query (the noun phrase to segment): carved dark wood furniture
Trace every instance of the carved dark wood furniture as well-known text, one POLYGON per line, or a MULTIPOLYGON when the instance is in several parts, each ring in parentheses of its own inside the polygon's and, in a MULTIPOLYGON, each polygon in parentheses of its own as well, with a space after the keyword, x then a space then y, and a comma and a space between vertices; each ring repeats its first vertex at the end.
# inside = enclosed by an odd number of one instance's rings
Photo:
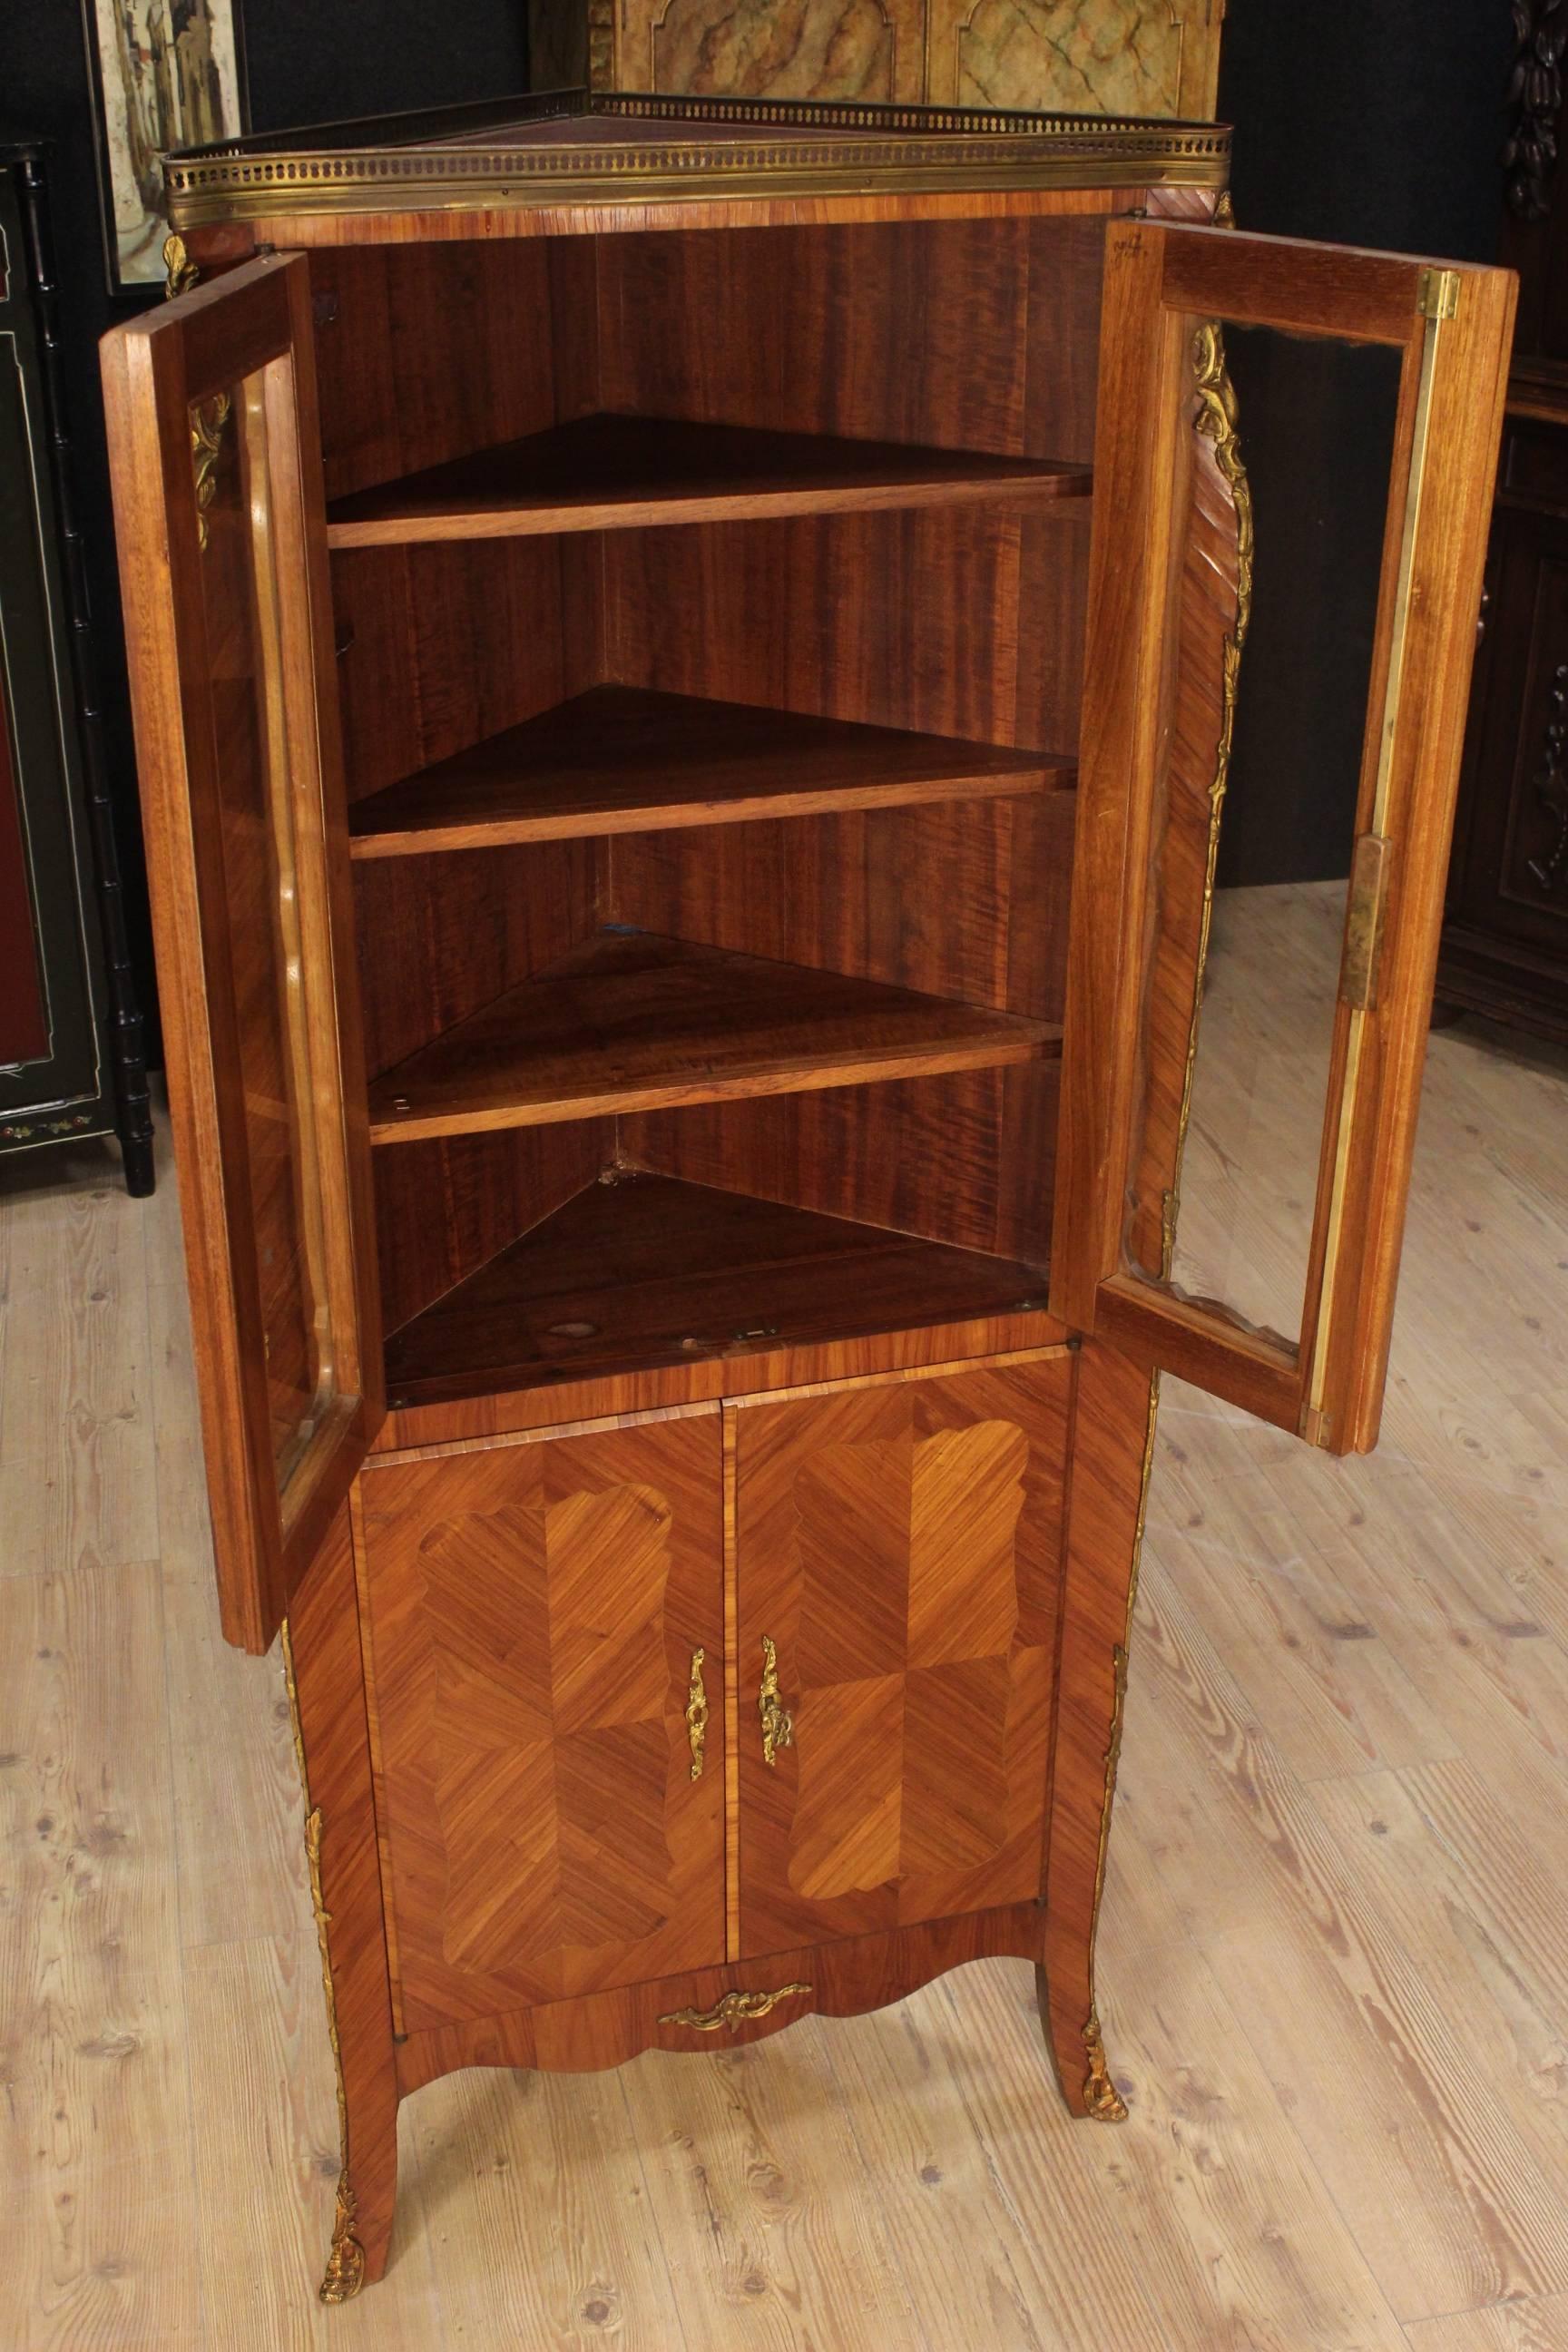
POLYGON ((1477 660, 1439 965, 1438 995, 1448 1006, 1481 1012, 1513 1026, 1568 1043, 1568 221, 1557 155, 1568 11, 1558 0, 1520 0, 1513 12, 1520 43, 1510 99, 1512 117, 1505 154, 1503 257, 1521 273, 1521 296, 1489 556, 1481 643, 1477 660))
POLYGON ((182 297, 109 339, 105 367, 224 1629, 259 1654, 287 1620, 345 2139, 328 2296, 381 2273, 392 2232, 397 2100, 463 2064, 583 2068, 877 2006, 976 1956, 1034 1960, 1048 2042, 1075 2114, 1122 2113, 1100 2039, 1091 1963, 1158 1371, 1166 1366, 1326 1448, 1364 1450, 1376 1434, 1511 300, 1508 276, 1242 236, 1213 225, 1228 142, 1213 126, 582 98, 185 157, 171 168, 182 297), (1224 362, 1222 321, 1385 344, 1403 370, 1356 858, 1321 1142, 1300 1182, 1318 1208, 1297 1328, 1283 1337, 1177 1289, 1168 1267, 1253 532, 1224 362))
POLYGON ((58 362, 57 304, 41 149, 0 146, 0 1153, 15 1153, 110 1133, 120 1139, 127 1189, 141 1196, 153 1190, 153 1144, 141 1018, 130 963, 93 672, 92 640, 58 362))

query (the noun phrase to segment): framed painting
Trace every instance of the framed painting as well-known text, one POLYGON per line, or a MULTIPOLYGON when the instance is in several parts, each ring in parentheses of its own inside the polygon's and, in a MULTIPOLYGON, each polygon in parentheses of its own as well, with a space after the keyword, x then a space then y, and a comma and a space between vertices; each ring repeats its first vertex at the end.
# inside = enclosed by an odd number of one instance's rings
POLYGON ((237 0, 82 0, 84 33, 98 120, 99 166, 110 291, 158 282, 164 276, 162 158, 172 150, 240 135, 248 126, 237 0))

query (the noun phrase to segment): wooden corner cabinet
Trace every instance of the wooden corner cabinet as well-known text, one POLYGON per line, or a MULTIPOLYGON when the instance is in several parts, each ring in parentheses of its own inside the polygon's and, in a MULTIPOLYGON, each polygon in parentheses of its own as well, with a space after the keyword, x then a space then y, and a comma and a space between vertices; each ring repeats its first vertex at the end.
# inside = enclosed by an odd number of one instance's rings
POLYGON ((1243 236, 1217 223, 1228 139, 1211 124, 584 95, 193 152, 171 164, 178 299, 114 331, 103 356, 224 1631, 259 1654, 286 1625, 344 2136, 328 2299, 381 2274, 392 2235, 398 2099, 459 2066, 596 2067, 873 2008, 974 1957, 1034 1961, 1047 2042, 1074 2113, 1121 2116, 1097 2019, 1092 1960, 1158 1373, 1166 1368, 1335 1453, 1369 1448, 1377 1429, 1512 302, 1508 274, 1243 236), (1382 347, 1397 385, 1356 841, 1323 1118, 1293 1183, 1308 1224, 1288 1329, 1181 1284, 1175 1207, 1255 533, 1224 340, 1259 332, 1382 347))

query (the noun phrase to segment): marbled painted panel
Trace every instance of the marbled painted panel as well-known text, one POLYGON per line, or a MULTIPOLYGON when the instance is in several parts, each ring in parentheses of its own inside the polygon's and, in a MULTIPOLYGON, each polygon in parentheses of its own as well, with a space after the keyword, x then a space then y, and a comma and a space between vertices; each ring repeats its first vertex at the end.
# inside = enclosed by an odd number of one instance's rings
POLYGON ((921 0, 637 0, 622 32, 622 81, 628 86, 709 95, 887 100, 919 98, 921 76, 921 0))
POLYGON ((1173 114, 1179 108, 1184 27, 1166 0, 978 0, 958 32, 956 48, 957 101, 969 106, 1036 107, 1124 114, 1173 114))

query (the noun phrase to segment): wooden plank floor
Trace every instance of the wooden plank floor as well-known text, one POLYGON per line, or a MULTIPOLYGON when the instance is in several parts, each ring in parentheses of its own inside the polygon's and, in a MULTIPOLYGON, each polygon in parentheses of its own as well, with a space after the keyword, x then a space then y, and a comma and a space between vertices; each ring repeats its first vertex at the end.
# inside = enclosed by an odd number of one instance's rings
MULTIPOLYGON (((5 1163, 0 1228, 6 1324, 0 1363, 0 2345, 5 2352, 595 2347, 660 2352, 1568 2352, 1568 1058, 1470 1024, 1435 1038, 1383 1449, 1337 1465, 1171 1385, 1162 1416, 1100 1969, 1107 2042, 1133 2113, 1121 2129, 1067 2122, 1047 2074, 1026 1967, 988 1962, 864 2021, 812 2021, 757 2048, 556 2080, 475 2073, 432 2086, 405 2106, 399 2229, 387 2283, 336 2313, 314 2302, 336 2174, 335 2117, 280 1667, 227 1652, 216 1632, 172 1177, 150 1205, 127 1202, 103 1148, 5 1163)), ((1240 893, 1221 903, 1212 1039, 1247 1089, 1199 1094, 1188 1186, 1194 1261, 1288 1299, 1290 1211, 1249 1224, 1237 1154, 1280 1162, 1322 1005, 1304 983, 1332 945, 1321 892, 1240 893)))

